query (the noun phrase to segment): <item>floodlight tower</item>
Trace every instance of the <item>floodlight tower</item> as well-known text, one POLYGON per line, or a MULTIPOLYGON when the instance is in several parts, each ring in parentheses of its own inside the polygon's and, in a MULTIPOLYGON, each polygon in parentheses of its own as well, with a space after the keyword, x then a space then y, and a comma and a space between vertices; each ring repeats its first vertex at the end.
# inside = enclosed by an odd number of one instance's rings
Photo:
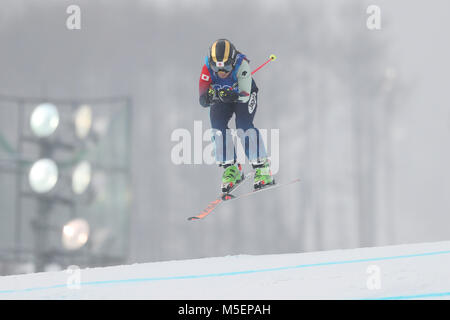
POLYGON ((30 118, 30 127, 32 132, 38 139, 40 158, 31 167, 28 174, 28 179, 31 189, 37 194, 38 204, 38 216, 32 223, 35 239, 35 265, 36 271, 42 271, 47 261, 46 252, 48 234, 46 229, 48 225, 50 211, 52 210, 52 199, 49 197, 45 197, 56 185, 59 177, 57 164, 51 159, 53 148, 52 143, 46 139, 57 131, 60 120, 58 109, 54 104, 48 103, 41 103, 33 111, 30 118))
POLYGON ((33 264, 35 271, 45 271, 48 265, 58 265, 62 268, 72 264, 88 266, 109 265, 125 261, 129 252, 131 188, 131 151, 131 99, 127 97, 111 97, 92 99, 50 99, 0 96, 0 103, 7 101, 12 105, 11 119, 18 119, 16 132, 15 147, 0 136, 6 155, 13 166, 2 166, 2 172, 15 174, 16 188, 12 191, 15 196, 11 200, 11 226, 12 250, 15 262, 33 264))

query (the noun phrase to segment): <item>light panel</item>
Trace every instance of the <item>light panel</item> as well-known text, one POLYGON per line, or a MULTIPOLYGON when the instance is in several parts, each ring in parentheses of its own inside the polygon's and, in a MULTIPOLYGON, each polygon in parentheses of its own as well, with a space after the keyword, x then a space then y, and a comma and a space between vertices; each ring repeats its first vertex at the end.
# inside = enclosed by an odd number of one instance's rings
POLYGON ((87 221, 83 219, 80 218, 69 221, 63 228, 62 231, 62 242, 64 247, 69 250, 74 250, 78 249, 82 247, 87 243, 89 236, 89 225, 87 221))
POLYGON ((75 114, 75 128, 77 137, 81 139, 85 139, 88 136, 92 126, 92 110, 90 106, 86 105, 81 105, 77 110, 75 114))
POLYGON ((74 193, 78 194, 82 194, 88 187, 91 181, 91 166, 89 162, 87 161, 81 161, 75 168, 73 172, 72 179, 72 189, 74 193))
POLYGON ((48 192, 53 189, 56 184, 58 180, 58 169, 56 164, 53 160, 49 159, 40 159, 33 164, 29 172, 29 182, 31 187, 35 192, 40 193, 44 193, 48 192))
POLYGON ((30 120, 30 126, 34 134, 38 137, 47 137, 54 133, 57 128, 59 124, 60 117, 56 106, 50 103, 44 103, 37 106, 33 111, 30 120))

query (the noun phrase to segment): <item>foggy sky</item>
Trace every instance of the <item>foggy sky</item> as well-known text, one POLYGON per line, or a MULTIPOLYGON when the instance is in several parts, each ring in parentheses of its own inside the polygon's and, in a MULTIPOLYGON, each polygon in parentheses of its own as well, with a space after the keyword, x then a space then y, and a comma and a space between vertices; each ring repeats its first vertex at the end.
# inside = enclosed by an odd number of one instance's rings
MULTIPOLYGON (((33 97, 75 98, 131 95, 134 107, 132 150, 133 176, 132 232, 130 262, 169 260, 233 254, 261 254, 308 251, 402 243, 447 240, 450 207, 449 138, 450 121, 448 83, 450 47, 445 37, 449 27, 449 4, 445 1, 304 1, 229 1, 225 4, 198 1, 76 1, 82 11, 82 30, 70 31, 65 28, 66 8, 72 1, 28 1, 4 0, 0 14, 0 94, 33 97), (213 165, 175 165, 170 161, 171 133, 178 128, 193 130, 194 120, 202 120, 204 129, 209 128, 208 111, 198 105, 198 78, 209 45, 216 39, 227 37, 250 58, 252 70, 274 52, 279 58, 254 76, 260 90, 255 123, 259 128, 280 128, 280 181, 300 176, 302 185, 283 191, 270 191, 264 196, 224 205, 214 216, 194 225, 185 219, 206 206, 219 192, 221 169, 213 165), (381 30, 371 31, 366 28, 366 9, 369 4, 380 5, 382 21, 381 30), (381 90, 386 72, 395 74, 393 89, 388 94, 381 90)), ((7 113, 0 109, 2 134, 8 131, 7 113)))

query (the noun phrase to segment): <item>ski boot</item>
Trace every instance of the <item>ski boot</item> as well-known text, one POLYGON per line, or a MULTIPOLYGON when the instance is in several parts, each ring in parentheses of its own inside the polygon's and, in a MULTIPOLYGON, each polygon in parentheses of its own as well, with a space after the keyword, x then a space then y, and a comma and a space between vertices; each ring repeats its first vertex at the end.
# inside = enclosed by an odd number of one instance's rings
POLYGON ((256 190, 260 189, 269 185, 275 184, 275 181, 272 175, 270 168, 270 163, 268 159, 263 159, 258 162, 252 164, 253 169, 257 169, 255 170, 254 181, 254 190, 256 190))
POLYGON ((244 178, 244 173, 243 173, 241 164, 236 164, 233 163, 229 164, 220 165, 223 166, 225 170, 222 177, 222 182, 221 189, 223 193, 228 193, 232 191, 239 183, 241 183, 244 178))

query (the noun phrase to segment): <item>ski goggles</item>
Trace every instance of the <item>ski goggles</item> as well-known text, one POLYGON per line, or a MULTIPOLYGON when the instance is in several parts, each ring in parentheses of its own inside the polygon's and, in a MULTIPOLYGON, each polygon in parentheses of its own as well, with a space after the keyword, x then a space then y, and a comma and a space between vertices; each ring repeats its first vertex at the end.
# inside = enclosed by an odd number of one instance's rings
POLYGON ((212 62, 211 64, 210 62, 210 66, 213 71, 217 73, 218 72, 222 71, 223 72, 228 72, 232 71, 233 67, 231 64, 226 64, 218 62, 216 63, 212 62))

